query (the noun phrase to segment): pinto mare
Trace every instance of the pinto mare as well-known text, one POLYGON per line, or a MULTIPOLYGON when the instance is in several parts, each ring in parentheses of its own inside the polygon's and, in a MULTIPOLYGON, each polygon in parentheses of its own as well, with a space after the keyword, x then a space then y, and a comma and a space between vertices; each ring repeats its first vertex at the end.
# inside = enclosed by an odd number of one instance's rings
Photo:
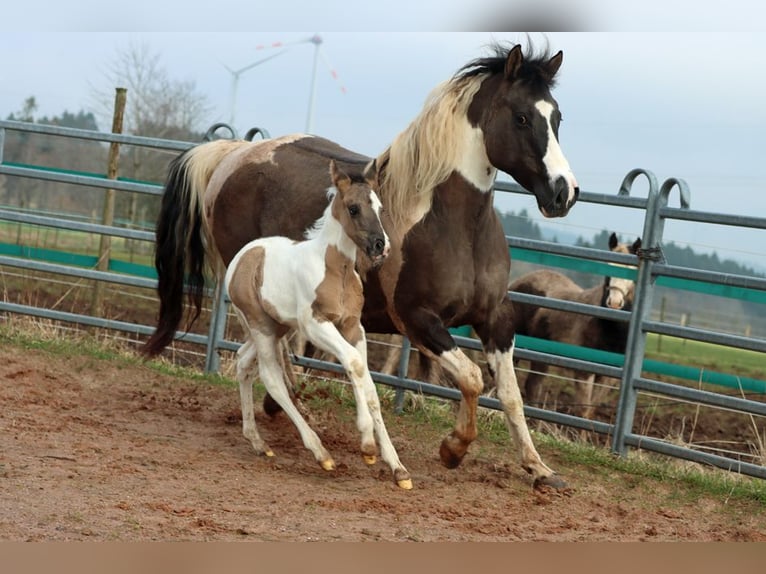
MULTIPOLYGON (((576 313, 563 311, 514 301, 514 322, 516 333, 553 341, 619 353, 624 353, 627 340, 628 323, 576 313)), ((603 283, 588 289, 583 288, 561 273, 550 270, 539 270, 524 275, 511 284, 510 291, 616 309, 631 310, 634 296, 634 282, 627 278, 605 277, 603 283)), ((582 417, 592 418, 596 408, 604 393, 604 377, 591 373, 576 371, 574 375, 575 383, 574 411, 582 417)), ((541 384, 550 366, 545 363, 532 361, 525 383, 525 400, 531 404, 540 404, 541 384)), ((616 234, 612 233, 609 239, 609 249, 615 252, 635 254, 641 245, 640 237, 631 245, 619 243, 616 234)))
POLYGON ((391 245, 379 219, 381 203, 369 184, 363 180, 354 181, 331 161, 330 170, 334 194, 322 217, 308 233, 306 240, 297 242, 284 236, 272 236, 251 241, 236 254, 229 265, 225 278, 227 292, 248 339, 238 352, 237 377, 239 382, 244 436, 250 440, 256 452, 270 456, 274 455, 259 434, 255 423, 253 407, 253 363, 257 359, 259 377, 270 395, 296 425, 304 443, 325 470, 334 470, 334 460, 291 400, 280 340, 290 330, 296 330, 317 347, 338 357, 352 383, 357 407, 357 425, 362 435, 361 448, 365 462, 374 465, 377 453, 375 434, 380 442, 382 458, 391 468, 398 486, 407 489, 413 488, 410 475, 399 459, 383 422, 379 400, 367 365, 365 333, 360 321, 363 303, 363 286, 355 267, 358 251, 377 265, 387 256, 391 245))
POLYGON ((399 333, 451 375, 462 393, 454 430, 441 442, 441 462, 451 468, 459 465, 476 434, 478 396, 483 387, 480 368, 459 349, 447 328, 470 324, 481 339, 511 434, 520 450, 521 464, 537 485, 566 486, 542 460, 531 439, 513 366, 514 336, 511 301, 506 297, 510 255, 501 224, 493 206, 495 176, 501 169, 534 194, 541 213, 549 217, 565 216, 576 200, 580 189, 557 141, 561 112, 550 92, 564 55, 525 53, 520 46, 494 46, 491 54, 468 63, 430 94, 421 112, 374 161, 320 137, 299 134, 255 142, 216 140, 189 149, 172 162, 159 213, 155 262, 159 277, 160 310, 157 329, 143 349, 147 355, 157 354, 172 341, 184 316, 184 284, 188 289, 191 321, 198 316, 203 293, 205 262, 212 263, 219 277, 240 247, 255 238, 278 234, 298 239, 327 206, 326 190, 330 183, 326 165, 332 157, 346 173, 363 173, 375 166, 384 224, 392 243, 391 253, 379 267, 362 271, 365 301, 361 320, 368 333, 399 333))

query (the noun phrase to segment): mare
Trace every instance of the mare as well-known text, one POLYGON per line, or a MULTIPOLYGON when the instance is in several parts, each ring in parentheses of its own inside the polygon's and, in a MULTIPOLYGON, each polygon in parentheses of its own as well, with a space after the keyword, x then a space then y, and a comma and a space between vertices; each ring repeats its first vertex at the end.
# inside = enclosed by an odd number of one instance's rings
POLYGON ((251 241, 236 254, 229 265, 224 279, 227 292, 248 338, 238 352, 237 377, 239 382, 244 436, 250 440, 257 454, 274 455, 260 436, 255 423, 253 407, 253 363, 257 359, 259 377, 270 395, 295 424, 306 446, 325 470, 334 470, 334 460, 291 400, 280 341, 289 331, 296 330, 317 347, 336 356, 352 382, 357 409, 357 424, 362 436, 361 449, 366 463, 375 464, 377 451, 374 434, 381 442, 381 456, 389 465, 399 486, 406 489, 413 488, 409 473, 399 460, 383 422, 379 400, 367 365, 365 333, 360 321, 363 303, 363 285, 355 267, 358 250, 377 265, 388 255, 390 244, 379 217, 382 206, 370 183, 361 178, 354 180, 330 161, 333 198, 305 240, 297 242, 284 236, 272 236, 251 241))
MULTIPOLYGON (((518 334, 617 353, 624 353, 627 340, 628 323, 537 306, 514 301, 514 325, 518 334)), ((634 296, 634 282, 627 278, 605 277, 603 283, 588 289, 583 288, 561 273, 546 269, 525 274, 511 284, 510 290, 522 293, 616 309, 631 310, 634 296)), ((604 376, 577 371, 574 376, 575 382, 575 410, 581 417, 592 418, 604 392, 604 376)), ((547 372, 549 365, 533 361, 525 383, 525 400, 531 404, 540 404, 541 383, 547 372)), ((641 245, 640 237, 631 245, 619 243, 616 234, 612 233, 609 239, 609 247, 611 251, 623 253, 636 254, 641 245)))
POLYGON ((328 161, 333 158, 347 174, 376 170, 377 190, 384 207, 383 222, 391 241, 391 253, 378 268, 359 268, 364 284, 363 324, 368 333, 401 333, 452 377, 462 394, 454 429, 442 442, 439 453, 445 467, 458 467, 476 435, 478 397, 483 387, 481 369, 457 346, 447 328, 470 324, 481 339, 511 434, 520 450, 521 466, 532 476, 534 485, 566 486, 542 460, 532 441, 524 415, 522 399, 513 367, 514 334, 511 301, 506 297, 510 257, 502 226, 493 206, 495 177, 501 169, 533 194, 544 217, 564 217, 576 201, 580 189, 557 140, 562 115, 551 91, 564 56, 496 45, 490 54, 473 60, 432 91, 420 113, 375 160, 346 149, 324 138, 301 134, 254 142, 218 140, 192 147, 171 162, 158 220, 155 264, 158 272, 160 308, 157 328, 144 347, 145 355, 154 356, 172 341, 184 316, 184 301, 188 296, 190 321, 198 317, 205 285, 205 265, 209 262, 218 277, 243 245, 255 238, 280 234, 297 240, 327 207, 328 161))

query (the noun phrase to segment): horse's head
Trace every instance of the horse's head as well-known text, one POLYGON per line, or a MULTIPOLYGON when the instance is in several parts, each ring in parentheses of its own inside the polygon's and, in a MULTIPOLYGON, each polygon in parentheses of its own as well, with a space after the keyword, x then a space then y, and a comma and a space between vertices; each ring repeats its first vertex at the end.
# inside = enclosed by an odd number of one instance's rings
POLYGON ((345 232, 362 252, 366 254, 374 265, 380 264, 390 251, 390 241, 382 225, 380 217, 382 205, 378 196, 373 187, 376 183, 376 179, 366 179, 362 176, 350 176, 336 165, 333 159, 330 164, 330 173, 333 184, 337 191, 333 201, 332 214, 335 219, 339 221, 345 232))
POLYGON ((555 56, 538 56, 526 58, 518 44, 508 51, 497 45, 494 56, 477 60, 464 67, 462 77, 487 75, 468 109, 468 118, 472 125, 479 127, 484 135, 487 156, 494 167, 508 173, 520 184, 535 195, 539 209, 545 217, 564 217, 579 197, 579 188, 573 173, 559 145, 558 132, 562 116, 557 103, 551 94, 555 76, 561 66, 563 55, 560 50, 555 56))
MULTIPOLYGON (((604 293, 602 306, 614 309, 631 309, 634 297, 635 282, 631 279, 616 277, 606 277, 604 284, 604 293)), ((641 245, 641 238, 637 238, 632 245, 619 243, 616 233, 612 233, 609 238, 609 249, 614 252, 632 254, 636 254, 641 245)))

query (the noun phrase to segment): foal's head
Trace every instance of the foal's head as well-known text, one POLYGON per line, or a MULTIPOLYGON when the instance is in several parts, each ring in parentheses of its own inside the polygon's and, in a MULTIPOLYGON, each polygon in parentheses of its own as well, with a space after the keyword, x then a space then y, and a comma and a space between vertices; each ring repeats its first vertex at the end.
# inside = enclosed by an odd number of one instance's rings
MULTIPOLYGON (((377 194, 373 188, 378 184, 374 179, 366 179, 361 176, 352 177, 339 168, 333 159, 330 164, 330 173, 333 185, 337 191, 332 202, 332 215, 341 225, 345 232, 361 251, 365 253, 374 265, 380 264, 390 251, 390 242, 381 222, 381 216, 382 204, 377 194)), ((373 169, 371 173, 378 171, 373 169)))
MULTIPOLYGON (((606 277, 604 284, 604 293, 602 305, 614 309, 629 309, 632 305, 634 297, 634 290, 635 284, 633 280, 619 277, 606 277)), ((636 254, 641 245, 641 238, 637 238, 632 245, 620 243, 615 233, 611 233, 609 240, 609 247, 611 251, 621 253, 632 254, 636 254)))

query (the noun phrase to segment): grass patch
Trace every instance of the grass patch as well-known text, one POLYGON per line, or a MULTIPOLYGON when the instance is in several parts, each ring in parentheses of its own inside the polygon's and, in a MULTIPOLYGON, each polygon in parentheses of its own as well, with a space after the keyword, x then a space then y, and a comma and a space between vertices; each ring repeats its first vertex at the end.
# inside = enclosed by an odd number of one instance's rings
POLYGON ((646 352, 648 358, 674 363, 690 365, 726 373, 735 373, 740 376, 761 379, 766 378, 766 366, 763 353, 703 342, 683 339, 650 333, 647 337, 646 352))
POLYGON ((125 367, 142 367, 163 375, 217 385, 235 386, 236 382, 226 376, 216 373, 203 373, 196 369, 180 366, 162 358, 145 360, 131 347, 112 338, 100 338, 84 331, 63 330, 48 322, 28 319, 10 321, 0 324, 0 343, 27 349, 37 350, 59 356, 82 356, 89 357, 102 361, 109 361, 125 367))

